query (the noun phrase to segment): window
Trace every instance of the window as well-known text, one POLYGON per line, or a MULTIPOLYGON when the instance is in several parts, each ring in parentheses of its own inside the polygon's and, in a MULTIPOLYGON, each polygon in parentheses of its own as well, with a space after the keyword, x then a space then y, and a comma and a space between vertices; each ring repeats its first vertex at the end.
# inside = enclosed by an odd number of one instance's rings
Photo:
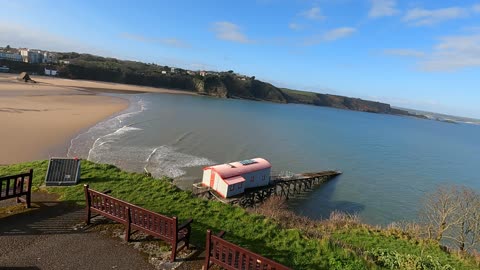
POLYGON ((251 180, 249 181, 254 182, 254 178, 256 177, 252 176, 251 175, 251 180))
POLYGON ((262 178, 263 181, 265 181, 266 177, 266 175, 263 175, 262 178))
POLYGON ((230 185, 229 187, 229 191, 233 191, 234 189, 234 185, 230 185))
POLYGON ((242 183, 239 183, 238 185, 238 189, 241 189, 242 187, 242 183))

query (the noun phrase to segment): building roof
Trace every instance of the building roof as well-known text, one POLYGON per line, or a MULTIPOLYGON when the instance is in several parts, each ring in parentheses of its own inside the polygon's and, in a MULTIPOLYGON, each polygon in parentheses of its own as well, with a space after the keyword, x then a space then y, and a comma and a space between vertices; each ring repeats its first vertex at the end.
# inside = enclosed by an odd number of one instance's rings
POLYGON ((220 175, 221 178, 225 179, 230 178, 236 176, 240 176, 252 172, 269 168, 271 168, 271 164, 266 160, 262 158, 254 158, 254 159, 237 162, 234 162, 226 164, 222 164, 213 166, 205 167, 204 170, 208 170, 209 169, 213 170, 220 175))
POLYGON ((224 182, 228 185, 233 185, 239 183, 245 182, 245 178, 241 176, 235 176, 224 180, 224 182))

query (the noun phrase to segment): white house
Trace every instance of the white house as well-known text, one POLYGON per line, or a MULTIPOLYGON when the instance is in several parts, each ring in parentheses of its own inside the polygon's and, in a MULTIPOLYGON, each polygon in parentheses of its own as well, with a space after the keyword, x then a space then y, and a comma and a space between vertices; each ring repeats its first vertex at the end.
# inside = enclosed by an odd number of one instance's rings
POLYGON ((271 168, 271 164, 266 160, 262 158, 256 158, 252 159, 206 167, 204 169, 202 183, 205 186, 209 187, 217 192, 221 196, 225 198, 231 197, 243 193, 245 189, 268 185, 269 183, 271 168))
POLYGON ((21 62, 22 60, 22 56, 20 54, 16 53, 0 52, 0 59, 5 59, 7 60, 21 62))
POLYGON ((50 76, 56 76, 57 74, 57 70, 49 69, 45 68, 44 71, 45 75, 50 76))
POLYGON ((43 54, 40 50, 35 50, 24 48, 20 49, 19 50, 21 55, 24 62, 29 63, 42 63, 44 55, 43 54))

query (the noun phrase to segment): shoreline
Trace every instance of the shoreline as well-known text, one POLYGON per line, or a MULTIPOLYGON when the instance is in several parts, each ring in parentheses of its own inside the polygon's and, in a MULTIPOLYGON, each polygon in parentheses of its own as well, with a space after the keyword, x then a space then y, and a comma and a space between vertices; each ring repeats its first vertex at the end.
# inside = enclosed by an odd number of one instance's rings
MULTIPOLYGON (((63 86, 41 83, 25 83, 15 80, 13 74, 0 74, 0 121, 3 127, 0 137, 0 164, 5 165, 48 158, 54 156, 66 156, 72 139, 97 124, 128 109, 130 105, 129 99, 102 94, 113 91, 101 91, 104 87, 95 92, 82 87, 81 82, 76 86, 63 86)), ((32 78, 37 81, 37 76, 32 78)), ((126 92, 117 91, 121 94, 126 92)), ((116 93, 116 89, 111 89, 116 93)))

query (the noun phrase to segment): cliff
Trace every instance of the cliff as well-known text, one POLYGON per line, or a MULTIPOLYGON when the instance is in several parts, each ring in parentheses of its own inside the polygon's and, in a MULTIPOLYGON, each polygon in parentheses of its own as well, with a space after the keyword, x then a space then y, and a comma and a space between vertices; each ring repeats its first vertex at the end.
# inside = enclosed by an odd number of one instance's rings
MULTIPOLYGON (((68 60, 69 64, 59 64, 57 68, 60 78, 95 80, 138 85, 167 88, 189 91, 220 98, 233 98, 282 103, 295 103, 338 108, 358 111, 421 117, 399 109, 392 109, 389 104, 336 95, 316 93, 280 88, 268 83, 258 80, 253 77, 248 77, 236 74, 232 71, 226 72, 209 72, 205 76, 189 71, 177 68, 172 71, 170 67, 131 61, 125 61, 112 58, 106 58, 87 54, 69 53, 57 53, 59 60, 68 60)), ((10 65, 13 71, 29 71, 42 73, 44 65, 40 64, 14 63, 10 65)))

